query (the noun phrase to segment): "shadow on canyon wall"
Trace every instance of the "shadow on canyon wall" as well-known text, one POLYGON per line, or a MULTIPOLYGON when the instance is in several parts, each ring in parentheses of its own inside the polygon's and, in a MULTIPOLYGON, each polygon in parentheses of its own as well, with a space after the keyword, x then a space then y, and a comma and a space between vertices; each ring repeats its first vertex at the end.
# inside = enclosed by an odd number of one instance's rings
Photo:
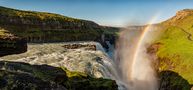
POLYGON ((163 71, 159 73, 160 77, 160 86, 159 90, 191 90, 192 85, 189 84, 188 81, 181 76, 177 73, 172 71, 166 70, 168 71, 163 71))

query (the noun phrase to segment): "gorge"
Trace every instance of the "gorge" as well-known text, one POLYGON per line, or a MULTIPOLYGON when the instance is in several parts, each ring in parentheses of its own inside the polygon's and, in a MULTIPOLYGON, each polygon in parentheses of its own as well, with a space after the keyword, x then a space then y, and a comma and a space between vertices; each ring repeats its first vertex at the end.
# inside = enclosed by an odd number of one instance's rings
POLYGON ((192 40, 191 40, 193 24, 193 10, 183 10, 179 12, 172 18, 161 23, 142 26, 137 26, 129 27, 124 29, 116 27, 101 26, 91 21, 72 18, 52 13, 29 11, 25 11, 1 7, 0 8, 0 67, 0 89, 46 89, 46 87, 49 89, 76 90, 156 90, 190 90, 193 83, 191 68, 192 68, 192 40))

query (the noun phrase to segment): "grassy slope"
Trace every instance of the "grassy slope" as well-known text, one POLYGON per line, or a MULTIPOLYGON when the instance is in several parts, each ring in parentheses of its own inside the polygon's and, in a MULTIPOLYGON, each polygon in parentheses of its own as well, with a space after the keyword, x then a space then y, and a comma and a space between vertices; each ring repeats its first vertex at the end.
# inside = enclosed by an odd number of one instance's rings
POLYGON ((6 36, 10 35, 10 32, 2 28, 0 28, 0 38, 6 37, 6 36))
POLYGON ((164 32, 164 33, 160 39, 156 41, 156 43, 158 42, 162 43, 162 44, 157 53, 156 52, 157 55, 160 59, 160 65, 159 69, 160 71, 167 70, 171 70, 178 73, 184 78, 191 84, 193 84, 193 45, 193 41, 191 40, 193 37, 190 36, 189 35, 192 34, 193 34, 193 10, 189 10, 184 13, 190 13, 186 15, 178 15, 171 19, 162 23, 168 29, 163 30, 164 32), (188 40, 188 36, 191 38, 189 39, 188 40))
POLYGON ((32 18, 36 18, 42 20, 48 20, 50 19, 55 20, 59 20, 64 21, 62 20, 72 22, 77 22, 81 21, 80 19, 70 18, 72 17, 63 16, 58 14, 43 12, 29 11, 25 11, 14 9, 3 7, 0 6, 0 11, 2 15, 14 16, 22 18, 28 18, 28 17, 32 18))

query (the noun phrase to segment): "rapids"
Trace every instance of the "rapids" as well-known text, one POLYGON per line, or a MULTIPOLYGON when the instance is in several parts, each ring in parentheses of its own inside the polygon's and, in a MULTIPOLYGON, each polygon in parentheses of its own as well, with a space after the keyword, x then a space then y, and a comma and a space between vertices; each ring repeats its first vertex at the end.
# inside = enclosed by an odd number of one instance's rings
POLYGON ((95 42, 72 42, 70 43, 54 43, 34 44, 28 44, 28 50, 26 53, 11 55, 5 56, 0 58, 1 61, 6 61, 23 62, 31 64, 42 65, 40 64, 45 64, 57 67, 66 67, 68 70, 81 72, 86 73, 91 76, 94 77, 99 78, 104 77, 102 78, 107 78, 116 80, 118 76, 115 64, 112 61, 105 52, 104 48, 99 43, 95 42), (87 44, 96 45, 96 50, 89 50, 85 48, 73 49, 66 49, 63 47, 61 47, 65 44, 74 44, 72 43, 87 44))
POLYGON ((150 32, 147 29, 152 29, 147 27, 146 30, 124 30, 124 31, 120 33, 120 37, 116 43, 117 43, 115 46, 110 44, 108 41, 106 42, 109 47, 107 51, 102 47, 100 43, 94 42, 82 42, 60 43, 55 43, 33 44, 28 44, 28 51, 25 53, 5 56, 0 58, 0 60, 4 61, 4 60, 8 61, 23 62, 33 64, 45 64, 57 67, 65 67, 70 70, 73 71, 77 71, 86 73, 91 76, 98 78, 102 77, 103 78, 107 78, 111 79, 116 80, 117 83, 119 87, 119 90, 158 90, 158 84, 156 74, 153 67, 151 59, 146 52, 146 49, 149 43, 152 41, 153 37, 149 38, 153 34, 146 34, 150 32), (87 44, 95 45, 97 50, 89 50, 85 48, 71 49, 66 49, 62 46, 65 44, 74 44, 72 43, 87 44))

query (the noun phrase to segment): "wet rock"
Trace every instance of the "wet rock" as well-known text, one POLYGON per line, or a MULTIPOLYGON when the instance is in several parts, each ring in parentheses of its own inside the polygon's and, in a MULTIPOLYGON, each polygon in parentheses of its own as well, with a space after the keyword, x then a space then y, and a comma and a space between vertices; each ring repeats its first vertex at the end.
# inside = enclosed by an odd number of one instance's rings
POLYGON ((3 29, 0 29, 0 56, 8 55, 11 54, 15 54, 22 53, 27 51, 27 41, 23 38, 21 38, 12 34, 7 31, 3 29))
POLYGON ((88 50, 94 50, 95 52, 96 48, 96 45, 92 44, 81 44, 76 43, 72 44, 67 44, 63 45, 64 48, 69 49, 73 49, 86 48, 88 50))
POLYGON ((104 79, 98 79, 90 77, 85 74, 78 72, 72 72, 66 69, 62 68, 54 67, 46 65, 31 65, 26 63, 12 62, 4 61, 0 61, 0 89, 3 90, 116 90, 119 88, 114 80, 104 79))

